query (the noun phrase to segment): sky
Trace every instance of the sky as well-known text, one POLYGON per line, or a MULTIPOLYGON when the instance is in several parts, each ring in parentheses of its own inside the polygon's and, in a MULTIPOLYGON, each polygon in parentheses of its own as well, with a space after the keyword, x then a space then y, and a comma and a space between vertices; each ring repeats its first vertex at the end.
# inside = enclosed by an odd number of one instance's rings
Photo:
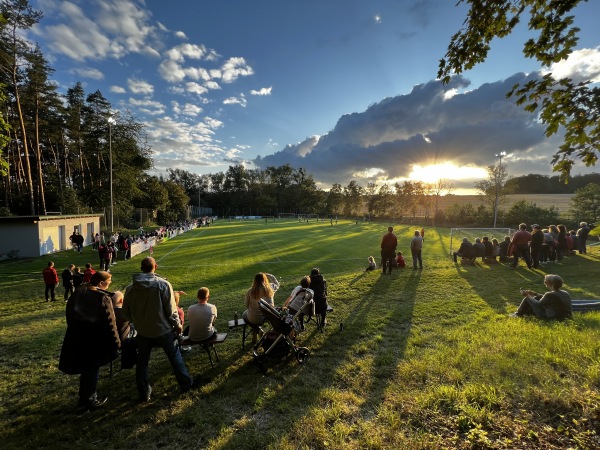
MULTIPOLYGON (((433 182, 443 177, 455 186, 454 193, 472 193, 473 182, 486 177, 485 167, 498 162, 500 152, 507 152, 502 160, 512 177, 532 173, 552 175, 550 160, 560 144, 560 136, 545 137, 543 124, 506 99, 507 90, 543 70, 536 61, 525 59, 521 50, 530 33, 523 24, 508 38, 493 41, 488 60, 443 86, 436 78, 439 60, 444 56, 451 36, 461 28, 468 8, 454 0, 239 0, 203 1, 195 0, 30 0, 31 5, 45 16, 26 36, 39 45, 55 72, 53 78, 63 93, 80 81, 87 94, 100 90, 113 106, 115 113, 129 111, 145 126, 158 175, 176 168, 199 174, 221 172, 238 163, 250 169, 287 164, 305 168, 324 190, 336 182, 344 186, 354 179, 363 186, 374 180, 379 186, 405 180, 433 182)), ((575 24, 581 28, 580 42, 569 60, 551 69, 555 73, 600 81, 600 33, 597 26, 600 2, 592 0, 575 9, 575 24)), ((598 171, 577 163, 572 175, 598 171)))

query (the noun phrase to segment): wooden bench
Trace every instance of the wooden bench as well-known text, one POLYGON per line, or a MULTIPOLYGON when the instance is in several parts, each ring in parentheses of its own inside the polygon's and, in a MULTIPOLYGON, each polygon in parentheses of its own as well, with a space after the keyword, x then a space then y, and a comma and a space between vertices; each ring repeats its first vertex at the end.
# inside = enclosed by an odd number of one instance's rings
POLYGON ((245 342, 247 337, 251 335, 254 329, 260 329, 260 326, 255 326, 245 322, 241 317, 237 319, 233 319, 228 321, 228 327, 231 331, 239 327, 242 327, 242 350, 246 349, 245 348, 245 342))
POLYGON ((216 333, 212 338, 201 341, 193 341, 189 339, 184 339, 179 342, 179 346, 189 346, 198 345, 202 347, 207 353, 212 367, 215 367, 212 356, 213 352, 216 360, 219 361, 218 354, 216 350, 215 345, 223 343, 227 337, 228 333, 216 333))

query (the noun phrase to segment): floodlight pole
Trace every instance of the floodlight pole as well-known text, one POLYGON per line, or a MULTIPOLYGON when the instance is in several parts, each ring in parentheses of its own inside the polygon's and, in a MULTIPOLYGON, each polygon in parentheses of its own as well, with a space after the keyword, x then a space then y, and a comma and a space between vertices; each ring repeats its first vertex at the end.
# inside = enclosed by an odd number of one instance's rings
MULTIPOLYGON (((493 227, 496 228, 498 211, 499 201, 499 191, 500 187, 499 184, 498 173, 496 173, 495 176, 495 193, 494 216, 494 220, 493 227)), ((506 152, 503 151, 498 154, 494 155, 499 158, 499 171, 501 170, 502 166, 502 157, 506 155, 506 152)))
POLYGON ((108 118, 109 132, 109 173, 110 179, 109 183, 110 187, 110 213, 111 219, 110 226, 111 236, 114 232, 114 213, 113 190, 113 170, 112 147, 112 126, 115 122, 115 120, 112 116, 108 118))

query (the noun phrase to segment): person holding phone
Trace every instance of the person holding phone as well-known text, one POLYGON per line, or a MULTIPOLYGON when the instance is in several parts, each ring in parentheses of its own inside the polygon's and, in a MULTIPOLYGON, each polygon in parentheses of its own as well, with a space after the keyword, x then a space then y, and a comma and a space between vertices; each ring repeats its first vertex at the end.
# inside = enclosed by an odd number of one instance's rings
POLYGON ((560 276, 553 274, 549 274, 544 277, 544 284, 550 290, 544 294, 540 294, 533 291, 521 288, 520 292, 524 297, 517 311, 510 316, 515 317, 520 317, 528 315, 535 316, 544 319, 551 319, 562 320, 572 317, 572 300, 570 294, 566 291, 561 289, 563 285, 563 281, 560 276))

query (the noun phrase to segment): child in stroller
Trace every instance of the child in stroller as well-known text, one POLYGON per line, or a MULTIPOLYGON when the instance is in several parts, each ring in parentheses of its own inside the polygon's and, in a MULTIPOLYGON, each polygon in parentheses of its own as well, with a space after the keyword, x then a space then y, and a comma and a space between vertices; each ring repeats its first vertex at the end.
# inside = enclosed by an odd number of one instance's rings
POLYGON ((253 348, 253 355, 256 361, 261 365, 267 357, 271 357, 282 358, 288 355, 291 349, 293 351, 297 360, 300 364, 304 364, 309 358, 310 352, 308 348, 296 346, 295 342, 296 336, 300 329, 300 325, 297 318, 302 311, 298 311, 294 316, 283 311, 280 311, 261 299, 259 302, 259 306, 265 318, 271 325, 271 330, 265 333, 253 348))
POLYGON ((308 322, 315 314, 314 300, 313 302, 314 292, 309 288, 311 280, 309 276, 305 276, 300 280, 300 284, 294 288, 290 295, 284 303, 283 308, 287 308, 289 313, 294 316, 299 312, 298 318, 301 330, 305 330, 304 323, 306 314, 308 322))

